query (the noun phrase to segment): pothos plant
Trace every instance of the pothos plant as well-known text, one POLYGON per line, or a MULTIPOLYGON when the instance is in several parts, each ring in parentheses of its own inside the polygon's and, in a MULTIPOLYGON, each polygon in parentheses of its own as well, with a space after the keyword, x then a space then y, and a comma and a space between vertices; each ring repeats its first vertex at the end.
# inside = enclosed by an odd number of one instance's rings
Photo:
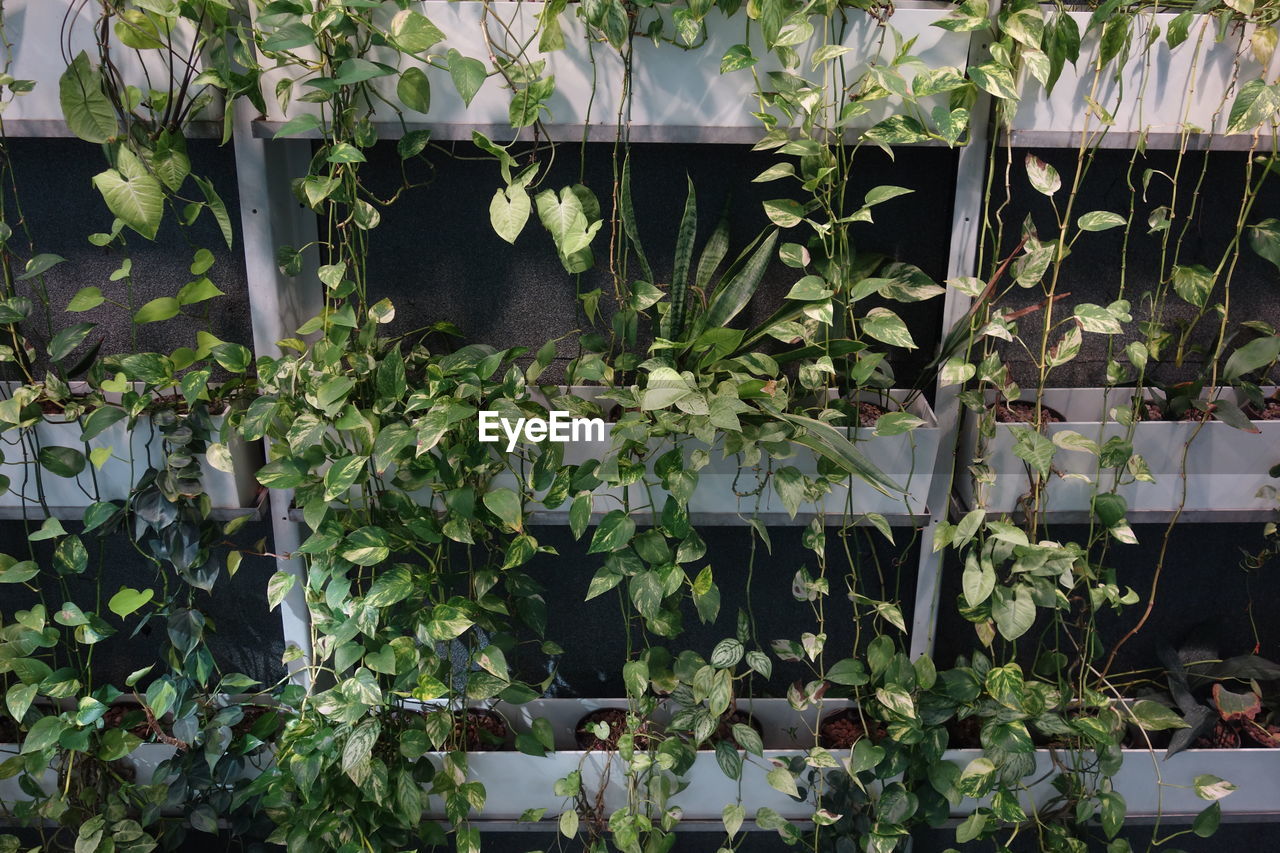
MULTIPOLYGON (((33 824, 48 843, 88 850, 180 848, 188 831, 217 832, 223 818, 242 831, 251 818, 230 808, 231 793, 249 761, 272 736, 275 718, 243 695, 258 682, 222 668, 210 652, 204 598, 235 574, 244 554, 229 539, 250 515, 217 520, 203 483, 202 460, 230 471, 237 401, 245 395, 249 349, 200 331, 197 342, 168 353, 146 351, 146 324, 166 321, 220 295, 210 249, 192 247, 191 281, 176 293, 139 304, 127 235, 155 240, 166 218, 186 227, 207 210, 230 246, 231 220, 211 181, 192 174, 183 136, 190 122, 230 80, 231 6, 213 3, 104 3, 93 26, 99 52, 72 57, 57 87, 68 127, 78 138, 103 145, 109 165, 93 182, 113 219, 110 231, 85 235, 93 245, 113 250, 123 259, 108 280, 82 288, 63 306, 46 276, 66 259, 36 250, 44 239, 30 230, 13 178, 9 147, 4 143, 3 278, 4 329, 4 487, 26 518, 26 542, 13 541, 1 578, 14 597, 0 618, 4 707, 0 722, 8 745, 0 773, 24 798, 4 805, 6 817, 33 824), (148 632, 161 627, 156 658, 115 685, 97 676, 95 662, 122 632, 148 632), (124 312, 131 353, 105 356, 99 322, 64 323, 63 309, 76 315, 124 312), (112 583, 110 549, 133 549, 155 574, 152 585, 141 590, 112 583), (147 780, 135 760, 144 742, 171 748, 147 780), (154 79, 123 72, 117 64, 159 72, 154 79), (49 497, 52 482, 71 484, 49 497), (184 186, 193 184, 199 196, 184 197, 184 186)), ((36 84, 5 75, 6 96, 22 97, 36 84)), ((86 24, 71 14, 65 26, 86 24)))
MULTIPOLYGON (((1019 73, 1051 85, 1079 44, 1069 16, 1018 3, 1001 11, 990 61, 969 69, 928 69, 886 26, 882 53, 851 79, 840 27, 865 4, 545 4, 535 33, 514 44, 491 33, 503 23, 485 6, 488 64, 449 47, 447 35, 411 4, 280 2, 255 3, 252 27, 240 29, 223 3, 103 5, 123 45, 175 58, 169 34, 194 25, 198 37, 182 66, 211 51, 215 67, 193 76, 169 63, 177 91, 133 91, 117 76, 108 44, 71 62, 62 97, 79 135, 108 144, 109 168, 95 182, 119 222, 101 243, 121 245, 125 229, 154 238, 168 204, 187 221, 207 209, 229 234, 222 204, 197 180, 203 200, 181 198, 187 167, 177 133, 196 111, 200 84, 259 101, 257 75, 278 74, 277 99, 304 108, 279 133, 317 132, 322 139, 296 195, 320 216, 325 311, 280 344, 287 355, 257 361, 259 396, 229 420, 248 440, 271 439, 263 484, 290 491, 312 533, 300 549, 313 643, 303 666, 312 687, 281 692, 290 717, 271 770, 232 796, 219 781, 189 815, 198 829, 225 810, 256 804, 277 826, 272 840, 299 849, 394 849, 443 836, 422 810, 441 802, 460 850, 480 847, 469 816, 485 804, 484 784, 467 776, 468 702, 531 700, 547 686, 527 660, 560 652, 546 636, 548 602, 524 565, 547 549, 528 530, 533 511, 567 509, 570 530, 601 563, 586 595, 618 594, 633 644, 622 673, 633 706, 618 746, 632 798, 609 816, 566 808, 559 831, 630 851, 670 849, 680 814, 667 806, 696 748, 778 660, 809 669, 787 696, 800 709, 834 692, 854 699, 863 736, 845 751, 816 746, 793 761, 768 762, 758 742, 734 728, 743 750, 715 747, 725 774, 758 762, 779 791, 813 798, 815 829, 808 838, 774 813, 756 812, 757 824, 819 849, 895 850, 916 822, 937 823, 964 797, 992 796, 960 825, 958 841, 1036 831, 1044 849, 1081 849, 1078 826, 1098 814, 1104 836, 1117 834, 1124 802, 1110 786, 1124 724, 1167 727, 1168 713, 1118 700, 1097 670, 1091 611, 1133 602, 1105 560, 1105 544, 1133 538, 1120 501, 1100 487, 1094 503, 1098 524, 1084 544, 1045 539, 1038 515, 1056 448, 1043 434, 1040 401, 1020 453, 1036 473, 1025 526, 975 509, 935 540, 961 552, 964 612, 991 651, 1032 631, 1039 608, 1064 616, 1045 637, 1080 639, 1077 663, 1056 652, 1034 670, 978 652, 943 672, 898 650, 901 611, 864 593, 850 526, 813 521, 802 536, 817 568, 794 573, 792 594, 813 606, 816 630, 765 645, 746 612, 712 649, 677 649, 686 600, 704 622, 721 618, 715 572, 687 507, 712 449, 736 453, 761 470, 792 515, 851 475, 894 490, 841 431, 849 412, 828 394, 893 384, 887 348, 916 345, 892 304, 936 297, 942 290, 911 265, 855 252, 850 234, 904 188, 881 185, 857 200, 847 190, 860 146, 962 140, 979 89, 1012 106, 1019 73), (432 68, 443 72, 466 103, 488 84, 508 87, 512 128, 535 127, 532 148, 474 140, 497 161, 502 182, 489 209, 496 233, 513 242, 535 209, 569 275, 592 268, 605 235, 618 310, 605 334, 586 335, 568 376, 606 386, 590 398, 538 384, 554 354, 452 344, 444 327, 428 335, 390 336, 391 304, 370 299, 365 261, 384 206, 412 187, 408 179, 387 197, 362 182, 361 165, 378 138, 376 107, 430 114, 432 68), (540 128, 556 83, 537 54, 564 47, 563 15, 582 20, 590 45, 629 55, 638 36, 696 50, 710 14, 741 15, 782 69, 758 76, 763 149, 779 157, 758 179, 795 181, 795 196, 765 203, 771 224, 798 239, 767 231, 721 275, 729 235, 717 229, 694 268, 696 199, 691 187, 669 280, 649 265, 630 204, 630 162, 621 143, 612 187, 545 187, 540 128), (553 444, 505 458, 475 436, 476 410, 543 415, 548 399, 585 414, 616 407, 612 446, 601 458, 567 465, 553 444), (1029 823, 1015 790, 1034 765, 1035 737, 1057 742, 1079 759, 1058 780, 1062 807, 1029 823), (775 254, 798 279, 762 327, 734 328, 775 254), (825 624, 833 585, 854 602, 860 641, 828 666, 825 624), (984 754, 962 769, 944 758, 949 726, 974 720, 984 754), (663 700, 680 708, 667 736, 644 735, 645 717, 663 700), (784 463, 798 445, 822 457, 816 479, 784 463), (806 71, 795 47, 816 37, 821 43, 806 71), (862 132, 853 123, 885 105, 889 113, 862 132)), ((247 371, 248 352, 207 339, 190 352, 105 358, 89 387, 125 397, 72 406, 101 422, 130 417, 177 387, 193 415, 158 414, 171 440, 170 461, 132 501, 143 543, 192 587, 208 587, 218 567, 191 471, 211 370, 247 371)), ((1017 317, 999 307, 1001 277, 1046 291, 1038 312, 1037 393, 1088 333, 1117 336, 1133 316, 1126 298, 1056 316, 1058 271, 1081 234, 1129 223, 1121 213, 1073 211, 1076 183, 1045 236, 1028 227, 1009 264, 994 264, 988 282, 951 281, 981 299, 970 337, 1021 341, 1017 317)), ((196 610, 167 604, 176 674, 152 680, 143 704, 148 727, 180 708, 184 762, 199 742, 216 756, 237 711, 217 710, 203 730, 190 721, 213 672, 196 610)), ((97 706, 29 719, 21 762, 39 771, 59 747, 78 754, 97 706)), ((982 410, 985 385, 1011 400, 1018 392, 995 350, 941 364, 946 381, 979 380, 964 400, 982 410)), ((84 847, 140 842, 144 824, 114 802, 81 823, 84 847)), ((1232 253, 1213 271, 1173 262, 1151 304, 1169 289, 1208 315, 1208 295, 1232 253)), ((64 404, 78 370, 31 376, 9 408, 19 427, 42 395, 64 404)), ((1233 129, 1253 129, 1276 113, 1267 81, 1247 81, 1232 112, 1233 129)), ((199 278, 191 289, 130 310, 138 324, 166 319, 214 294, 199 278)), ((1107 3, 1096 14, 1106 66, 1127 42, 1132 10, 1107 3)), ((46 640, 48 608, 6 627, 25 660, 46 640)), ((1270 343, 1237 348, 1223 369, 1235 379, 1272 367, 1270 343)), ((1070 444, 1134 479, 1147 474, 1130 449, 1070 444)), ((80 536, 47 525, 36 535, 56 540, 54 568, 78 565, 80 536)), ((986 7, 966 2, 941 24, 959 32, 992 26, 986 7)), ((1211 10, 1227 25, 1239 14, 1254 20, 1254 49, 1267 47, 1266 8, 1211 10)), ((726 72, 757 74, 750 39, 719 59, 726 72)), ((1032 157, 1027 178, 1048 198, 1059 194, 1057 172, 1032 157)), ((407 128, 397 146, 404 161, 428 153, 429 134, 407 128)), ((1159 329, 1124 357, 1141 374, 1165 334, 1159 329)), ((746 807, 732 802, 724 812, 728 848, 738 843, 746 807)), ((280 266, 297 275, 308 247, 280 247, 280 266)), ((52 677, 19 668, 19 701, 52 677)), ((299 579, 281 571, 267 585, 274 606, 299 579)), ((91 327, 58 340, 59 363, 89 337, 91 327)), ((754 546, 770 547, 767 528, 745 508, 754 546)), ((586 319, 599 321, 599 292, 580 294, 586 319)), ((581 778, 567 778, 555 793, 581 802, 581 778)), ((117 604, 131 615, 150 603, 131 590, 117 604)), ((106 297, 89 287, 72 304, 92 308, 106 297)), ((32 567, 14 561, 3 573, 21 583, 32 567)), ((75 467, 71 453, 45 453, 52 466, 75 467)), ((1217 335, 1213 371, 1229 344, 1217 335)), ((53 259, 26 268, 36 280, 53 259)), ((225 691, 248 686, 227 675, 225 691)))

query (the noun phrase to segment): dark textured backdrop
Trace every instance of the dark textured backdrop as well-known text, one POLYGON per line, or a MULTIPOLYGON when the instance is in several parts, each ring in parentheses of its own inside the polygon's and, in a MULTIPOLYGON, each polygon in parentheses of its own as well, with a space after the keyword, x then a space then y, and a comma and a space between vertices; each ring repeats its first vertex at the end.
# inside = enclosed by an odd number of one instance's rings
MULTIPOLYGON (((577 282, 561 269, 549 237, 534 217, 513 248, 487 227, 487 205, 498 180, 494 162, 435 156, 433 170, 415 166, 414 180, 428 181, 387 211, 374 237, 369 273, 375 295, 389 295, 398 305, 396 328, 404 332, 444 319, 455 321, 472 340, 533 347, 579 326, 574 293, 609 285, 598 269, 577 282)), ((1204 618, 1217 619, 1233 650, 1252 650, 1249 601, 1265 653, 1280 658, 1280 635, 1266 608, 1278 592, 1267 571, 1250 575, 1239 570, 1239 548, 1257 545, 1262 525, 1183 525, 1177 532, 1151 627, 1128 646, 1124 665, 1151 665, 1156 644, 1204 618)), ((734 247, 743 245, 765 224, 758 201, 783 195, 784 185, 749 183, 771 158, 733 146, 634 146, 635 204, 643 238, 659 278, 668 274, 687 171, 698 186, 703 240, 729 198, 734 247)), ((104 163, 96 147, 73 141, 35 140, 9 143, 37 252, 55 252, 71 259, 49 276, 57 309, 81 286, 113 287, 106 277, 119 263, 118 253, 85 243, 86 232, 109 227, 109 215, 88 182, 104 163)), ((955 165, 954 152, 906 149, 892 163, 878 151, 865 151, 855 194, 877 184, 901 184, 918 193, 876 208, 876 223, 856 229, 857 246, 915 263, 938 280, 945 276, 955 165)), ((581 599, 597 563, 559 531, 538 532, 564 549, 565 559, 537 561, 529 572, 549 588, 549 634, 567 648, 556 690, 559 695, 619 695, 618 664, 623 651, 616 606, 608 596, 583 606, 581 599)), ((208 609, 217 621, 216 648, 224 664, 267 679, 277 673, 281 642, 277 615, 266 613, 262 598, 272 567, 267 560, 246 560, 235 580, 221 580, 208 609)), ((226 340, 251 342, 243 266, 205 219, 196 241, 218 253, 213 279, 228 293, 203 315, 144 327, 142 348, 165 349, 189 343, 196 329, 207 327, 226 340)), ((798 634, 813 624, 790 596, 790 578, 811 557, 798 546, 798 531, 775 530, 773 555, 759 554, 750 584, 761 641, 798 634)), ((725 597, 721 621, 711 629, 688 617, 689 634, 677 645, 704 649, 732 631, 734 612, 746 595, 748 532, 741 528, 705 529, 712 564, 725 597)), ((1203 188, 1204 206, 1185 249, 1186 262, 1204 262, 1219 243, 1239 185, 1240 155, 1212 155, 1203 188)), ((130 236, 138 283, 135 304, 173 292, 187 281, 192 247, 176 229, 166 228, 156 243, 130 236)), ((1117 277, 1115 232, 1082 241, 1064 287, 1082 302, 1114 299, 1117 277)), ((1238 315, 1279 320, 1275 270, 1248 258, 1237 273, 1238 315)), ((1121 209, 1126 155, 1103 154, 1094 169, 1078 209, 1121 209)), ((1147 592, 1159 529, 1137 528, 1141 545, 1112 549, 1121 582, 1147 592)), ((196 168, 213 177, 239 228, 232 151, 203 141, 191 143, 196 168)), ((152 585, 155 577, 120 538, 107 554, 106 587, 152 585)), ((1271 848, 1276 836, 1269 827, 1227 827, 1212 841, 1178 840, 1185 850, 1271 848)), ((943 664, 974 643, 971 627, 953 615, 954 587, 944 597, 937 658, 943 664)), ((120 678, 146 656, 146 638, 114 638, 99 660, 101 676, 120 678)), ((877 546, 893 594, 905 599, 907 620, 914 587, 915 550, 896 572, 890 563, 900 550, 877 546)), ((85 316, 103 323, 106 352, 128 351, 127 322, 106 306, 85 316)), ((937 337, 939 301, 903 310, 923 345, 937 337)), ((610 175, 608 146, 591 146, 586 157, 586 182, 603 197, 610 175)), ((381 145, 371 153, 373 182, 389 188, 399 178, 393 145, 381 145)), ((1096 382, 1099 350, 1089 347, 1073 367, 1060 373, 1065 384, 1096 382)), ((512 851, 553 847, 551 837, 524 834, 495 837, 485 848, 512 851)), ((836 606, 830 624, 830 654, 848 653, 853 627, 836 606)), ((568 144, 559 149, 552 185, 576 181, 579 150, 568 144)), ((1028 208, 1040 222, 1045 215, 1043 200, 1020 188, 1007 218, 1016 222, 1028 208)), ((778 300, 795 278, 794 271, 775 265, 767 279, 763 300, 778 300)), ((1150 252, 1131 256, 1131 288, 1149 287, 1150 252)), ((24 551, 24 533, 17 524, 0 525, 0 551, 24 551)), ((716 835, 683 835, 677 850, 714 851, 716 835)), ((950 845, 950 834, 924 836, 916 851, 940 851, 950 845)), ((1039 152, 1068 177, 1073 152, 1039 152)), ((1273 186, 1253 218, 1280 214, 1273 186)), ((778 849, 771 836, 753 836, 744 850, 778 849)), ((1111 636, 1132 624, 1132 611, 1105 626, 1111 636)), ((1150 165, 1168 169, 1168 155, 1152 154, 1150 165)), ((795 674, 780 666, 773 690, 795 674)), ((958 569, 948 565, 946 582, 958 584, 958 569)), ((870 550, 861 548, 859 566, 868 566, 870 550)), ((561 345, 562 362, 574 353, 568 342, 561 345)), ((6 591, 5 610, 21 605, 6 591)))

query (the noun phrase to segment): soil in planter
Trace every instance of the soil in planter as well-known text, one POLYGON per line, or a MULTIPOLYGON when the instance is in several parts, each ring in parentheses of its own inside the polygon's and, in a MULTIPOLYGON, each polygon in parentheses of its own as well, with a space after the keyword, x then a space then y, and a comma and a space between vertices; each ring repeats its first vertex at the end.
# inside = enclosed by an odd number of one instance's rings
POLYGON ((284 727, 278 711, 275 707, 256 705, 242 706, 243 718, 231 728, 232 735, 237 738, 251 734, 260 721, 269 715, 273 718, 265 724, 268 728, 261 740, 268 742, 284 727))
POLYGON ((1263 410, 1259 411, 1251 407, 1246 411, 1251 420, 1280 420, 1280 399, 1274 397, 1264 400, 1263 410))
MULTIPOLYGON (((1194 422, 1201 419, 1207 414, 1192 406, 1187 408, 1180 416, 1173 416, 1165 412, 1157 402, 1149 400, 1144 402, 1144 421, 1194 422)), ((1261 410, 1252 405, 1246 405, 1241 409, 1249 420, 1280 420, 1280 399, 1272 397, 1265 400, 1261 410)))
POLYGON ((496 712, 485 709, 467 709, 465 714, 454 714, 453 740, 467 751, 497 751, 505 748, 509 734, 509 729, 505 720, 496 712))
POLYGON ((856 404, 857 406, 859 423, 863 427, 874 427, 880 418, 890 410, 886 408, 869 402, 861 401, 856 404))
POLYGON ((852 748, 857 741, 869 734, 873 741, 885 737, 886 731, 877 725, 868 733, 856 708, 848 708, 825 715, 819 726, 819 737, 822 746, 828 749, 845 750, 852 748))
MULTIPOLYGON (((1000 423, 1018 423, 1031 424, 1035 423, 1036 413, 1036 406, 1033 402, 1025 401, 1013 401, 1011 402, 998 402, 992 407, 995 414, 996 421, 1000 423)), ((1061 414, 1051 407, 1042 404, 1040 408, 1042 423, 1062 423, 1066 420, 1061 414)))
POLYGON ((714 749, 716 744, 720 742, 727 742, 737 749, 743 748, 733 735, 733 728, 735 724, 746 725, 753 729, 763 738, 763 729, 759 722, 749 713, 739 710, 734 710, 723 715, 718 726, 707 741, 699 747, 705 750, 714 749))
POLYGON ((148 742, 155 740, 155 733, 148 721, 146 712, 137 706, 127 705, 114 705, 107 710, 103 716, 102 721, 106 729, 113 729, 127 727, 128 732, 148 742))
MULTIPOLYGON (((620 737, 627 732, 627 710, 620 708, 601 708, 584 715, 579 721, 575 730, 575 738, 579 748, 586 750, 615 750, 620 737), (599 738, 591 729, 596 723, 605 722, 609 728, 609 736, 605 739, 599 738)), ((640 731, 634 736, 634 746, 639 749, 647 749, 650 739, 643 734, 649 729, 648 722, 641 722, 640 731)))
POLYGON ((1194 748, 1203 749, 1270 748, 1280 748, 1280 726, 1258 723, 1242 720, 1229 720, 1219 719, 1212 730, 1195 741, 1194 748))

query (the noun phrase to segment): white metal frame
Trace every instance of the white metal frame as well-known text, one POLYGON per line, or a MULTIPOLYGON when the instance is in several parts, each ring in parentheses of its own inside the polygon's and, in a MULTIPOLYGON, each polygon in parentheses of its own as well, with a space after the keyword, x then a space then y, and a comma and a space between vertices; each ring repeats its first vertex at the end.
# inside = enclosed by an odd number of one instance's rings
MULTIPOLYGON (((304 268, 298 276, 285 276, 275 263, 277 245, 315 246, 317 220, 289 192, 289 178, 305 173, 311 154, 311 142, 304 139, 271 140, 277 124, 256 116, 246 102, 238 102, 233 121, 240 210, 255 350, 258 355, 278 355, 277 341, 293 335, 299 324, 320 311, 324 298, 315 273, 318 261, 314 247, 304 253, 304 268)), ((904 515, 890 519, 894 524, 924 523, 910 648, 913 657, 932 652, 944 555, 933 551, 934 531, 948 516, 954 471, 960 466, 956 454, 959 414, 956 386, 938 386, 933 406, 941 433, 926 517, 904 515)), ((948 277, 972 275, 976 270, 988 151, 993 130, 991 97, 981 92, 972 108, 968 144, 960 150, 954 197, 948 277)), ((300 650, 303 663, 311 658, 311 634, 305 598, 305 564, 294 553, 307 534, 301 518, 291 510, 291 490, 270 490, 266 511, 270 513, 279 568, 296 576, 297 582, 280 607, 285 645, 300 650)), ((742 128, 671 125, 633 125, 629 131, 632 142, 715 143, 748 141, 742 128)), ((1189 144, 1176 132, 1145 135, 1147 148, 1210 147, 1221 149, 1236 147, 1239 140, 1206 135, 1194 137, 1189 144)), ((70 135, 62 122, 41 118, 22 119, 19 115, 4 123, 8 136, 57 137, 70 135)), ((1016 129, 1002 136, 1013 145, 1059 146, 1078 143, 1075 132, 1016 129)), ((950 288, 943 300, 943 330, 948 330, 965 317, 972 301, 950 288)), ((439 138, 468 138, 474 125, 427 123, 439 138)), ((971 64, 985 60, 990 35, 979 31, 972 36, 968 52, 971 64)), ((737 513, 705 513, 694 517, 699 523, 717 525, 744 523, 737 513)), ((1117 132, 1106 135, 1103 147, 1127 147, 1137 143, 1137 134, 1117 132)), ((584 139, 581 126, 557 130, 556 135, 573 142, 584 139)), ((218 123, 199 123, 195 136, 218 136, 218 123)), ((721 829, 719 821, 691 821, 684 829, 721 829)), ((614 139, 613 135, 591 127, 587 140, 614 139)), ((306 668, 298 663, 292 670, 295 680, 306 685, 306 668)), ((509 127, 481 127, 499 137, 510 135, 509 127)), ((492 821, 491 828, 538 828, 492 821)), ((1230 520, 1207 512, 1195 520, 1230 520)), ((402 128, 397 124, 380 135, 387 139, 402 128)), ((1250 811, 1251 820, 1264 815, 1250 811)), ((792 521, 771 516, 768 521, 792 521)))

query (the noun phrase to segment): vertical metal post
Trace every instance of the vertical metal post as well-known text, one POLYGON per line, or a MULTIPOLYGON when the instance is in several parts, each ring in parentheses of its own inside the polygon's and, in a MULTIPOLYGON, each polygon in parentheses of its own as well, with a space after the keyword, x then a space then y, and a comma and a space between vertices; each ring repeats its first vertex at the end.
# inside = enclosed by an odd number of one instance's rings
MULTIPOLYGON (((927 504, 931 517, 922 532, 910 650, 912 658, 933 653, 945 550, 934 552, 934 539, 938 524, 947 519, 956 463, 956 447, 960 420, 959 385, 945 385, 939 380, 935 396, 934 407, 940 435, 932 485, 927 504)), ((972 276, 975 272, 988 163, 988 149, 993 119, 993 103, 990 95, 980 89, 971 111, 968 143, 959 151, 954 199, 947 277, 972 276)), ((949 287, 944 296, 942 338, 964 317, 972 305, 972 299, 949 287)), ((988 29, 972 32, 968 58, 971 66, 982 63, 991 40, 988 29)), ((991 5, 992 21, 1000 9, 997 1, 991 5)))
MULTIPOLYGON (((255 351, 258 356, 279 356, 278 341, 291 335, 307 319, 319 313, 324 301, 317 275, 316 217, 292 196, 290 178, 306 175, 312 147, 306 140, 269 141, 253 137, 252 122, 256 116, 250 104, 242 98, 236 102, 233 130, 246 273, 255 351), (276 264, 276 249, 282 245, 313 247, 304 254, 303 270, 296 276, 285 276, 276 264)), ((293 681, 307 686, 311 650, 310 627, 305 597, 305 563, 294 554, 306 534, 299 523, 290 521, 289 511, 293 501, 293 490, 271 489, 269 504, 278 568, 295 576, 295 584, 280 606, 285 647, 299 649, 302 658, 289 666, 293 681)))

